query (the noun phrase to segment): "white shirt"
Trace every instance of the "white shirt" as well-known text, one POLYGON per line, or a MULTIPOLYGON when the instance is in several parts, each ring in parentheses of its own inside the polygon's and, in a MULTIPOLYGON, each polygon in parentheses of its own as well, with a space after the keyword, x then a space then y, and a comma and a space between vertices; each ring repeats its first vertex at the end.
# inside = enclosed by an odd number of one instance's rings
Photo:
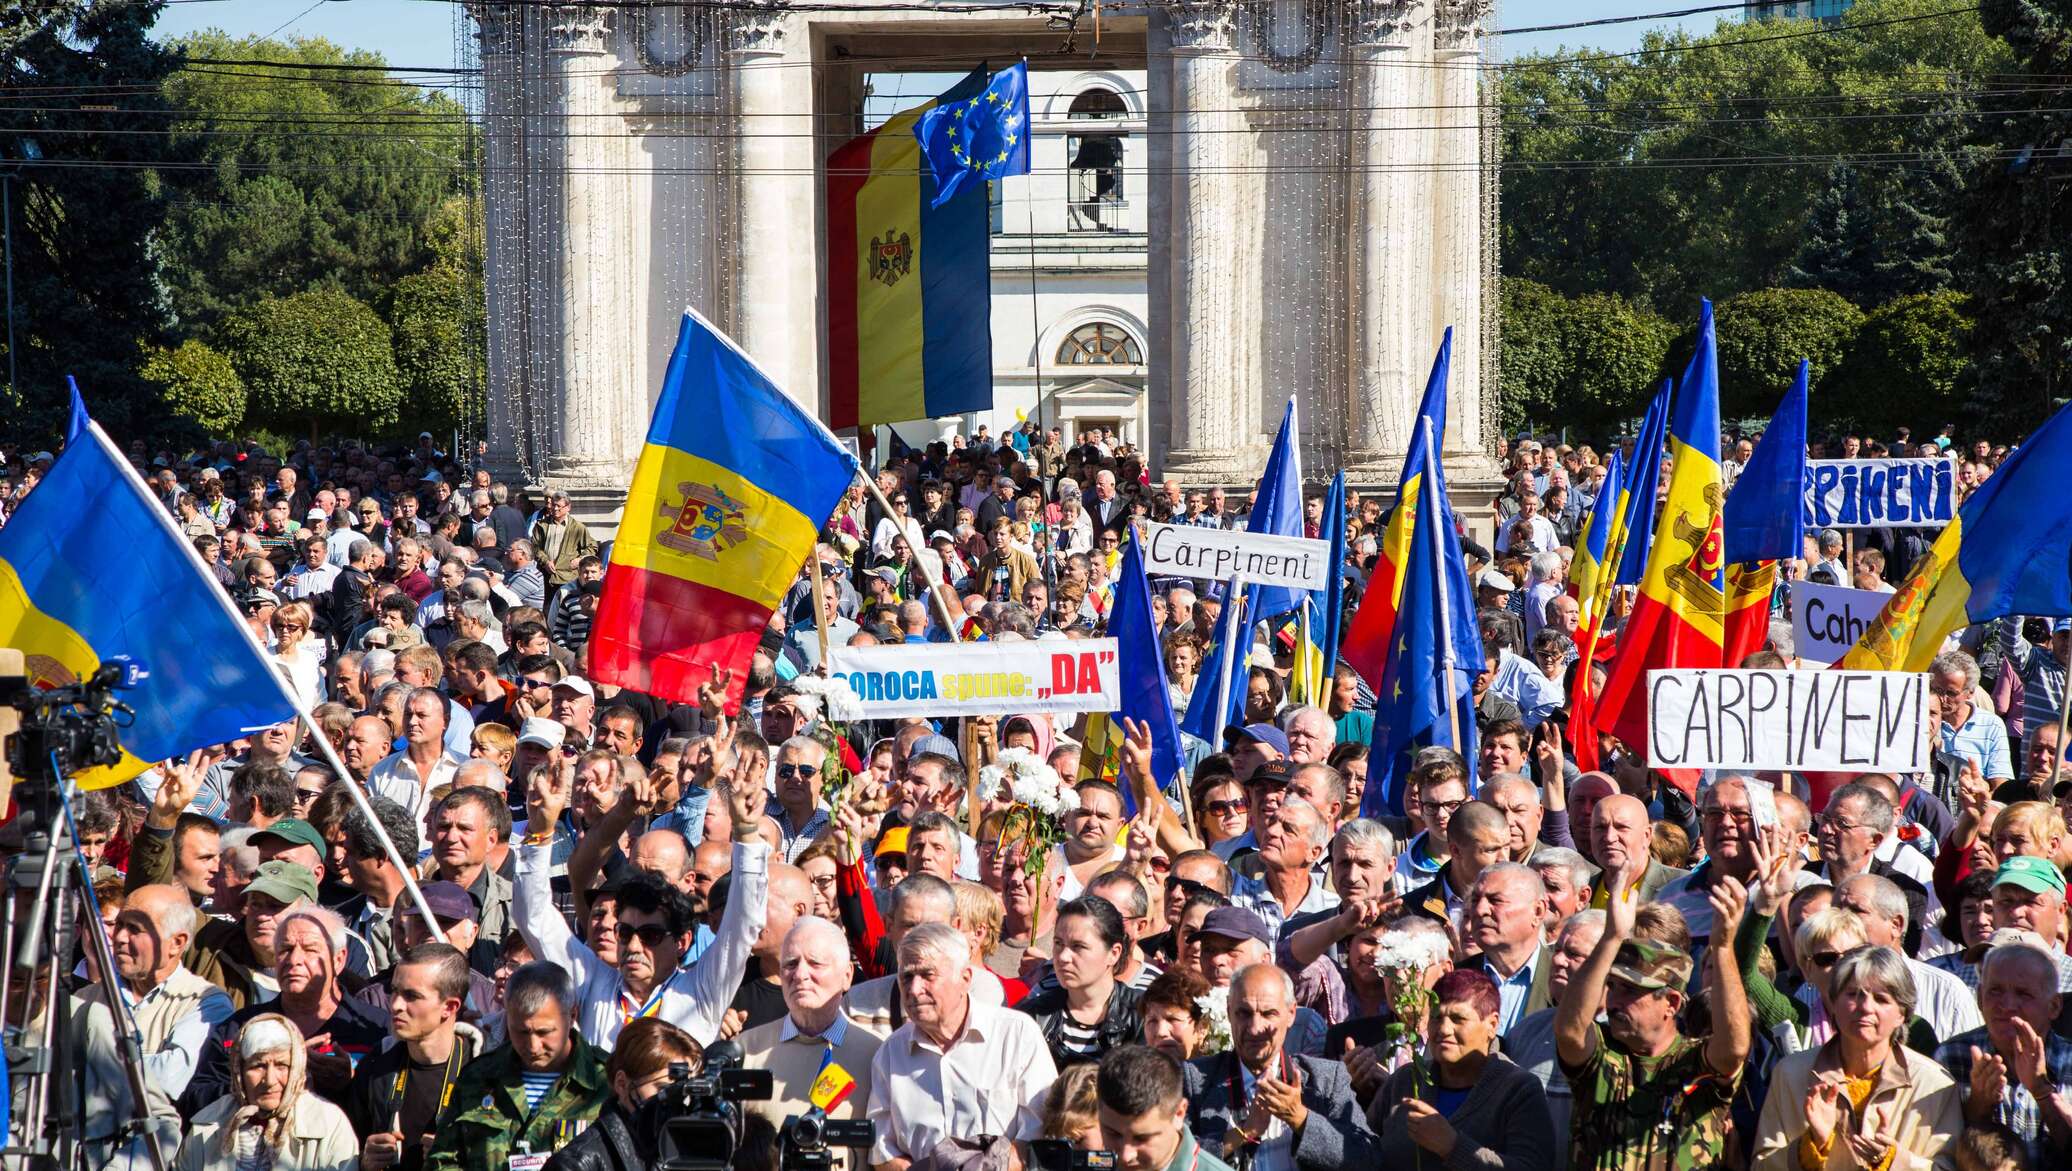
POLYGON ((290 600, 300 600, 329 593, 341 570, 328 562, 312 570, 305 562, 297 564, 280 584, 282 593, 290 600))
POLYGON ((428 802, 428 793, 442 785, 451 784, 458 769, 466 760, 444 749, 435 761, 428 776, 420 777, 414 764, 409 760, 406 749, 384 759, 371 770, 368 779, 369 786, 376 794, 394 801, 411 812, 413 817, 422 821, 428 802))
POLYGON ((552 844, 515 845, 517 878, 513 888, 512 917, 535 956, 569 970, 576 983, 582 1036, 605 1050, 611 1049, 626 1023, 649 1014, 682 1028, 705 1046, 717 1039, 721 1022, 745 973, 751 949, 764 926, 768 891, 768 846, 759 842, 733 844, 731 892, 714 940, 692 966, 676 971, 642 1003, 635 1003, 626 992, 622 975, 573 935, 553 901, 550 880, 552 844))
POLYGON ((921 1035, 911 1021, 893 1032, 874 1058, 867 1116, 875 1125, 877 1137, 869 1158, 872 1163, 921 1158, 947 1137, 970 1141, 983 1136, 1018 1136, 1037 1127, 1033 1101, 1056 1079, 1056 1068, 1036 1022, 1024 1013, 971 1001, 963 1031, 946 1051, 921 1035))
POLYGON ((910 551, 928 548, 919 519, 907 516, 903 526, 889 516, 880 519, 874 531, 872 543, 872 553, 875 558, 882 560, 892 557, 892 541, 902 534, 906 536, 910 551))
POLYGON ((1945 1040, 1970 1030, 1983 1027, 1983 1021, 1974 994, 1959 976, 1931 965, 1909 954, 1904 958, 1915 980, 1916 994, 1915 1015, 1928 1022, 1939 1040, 1945 1040))
MULTIPOLYGON (((1551 552, 1559 545, 1558 533, 1544 513, 1537 513, 1525 522, 1529 528, 1531 540, 1537 552, 1551 552)), ((1496 552, 1509 552, 1511 544, 1511 529, 1524 518, 1513 516, 1501 526, 1496 545, 1496 552)))

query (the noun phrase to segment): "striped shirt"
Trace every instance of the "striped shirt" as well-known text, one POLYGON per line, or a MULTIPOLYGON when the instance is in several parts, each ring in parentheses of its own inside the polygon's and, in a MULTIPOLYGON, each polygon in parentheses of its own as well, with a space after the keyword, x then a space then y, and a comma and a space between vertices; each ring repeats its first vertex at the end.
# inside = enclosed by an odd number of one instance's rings
POLYGON ((526 1070, 521 1072, 525 1101, 528 1114, 538 1109, 539 1105, 561 1077, 560 1071, 538 1071, 526 1070))

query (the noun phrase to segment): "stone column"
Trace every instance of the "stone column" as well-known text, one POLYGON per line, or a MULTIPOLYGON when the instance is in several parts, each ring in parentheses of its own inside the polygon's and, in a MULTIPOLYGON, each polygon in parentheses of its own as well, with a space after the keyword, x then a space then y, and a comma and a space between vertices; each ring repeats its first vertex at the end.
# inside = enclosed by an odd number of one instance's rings
POLYGON ((1356 224, 1357 253, 1352 259, 1353 333, 1349 347, 1350 394, 1347 459, 1360 478, 1393 482, 1411 439, 1410 426, 1439 337, 1425 327, 1430 318, 1428 255, 1416 246, 1430 213, 1422 150, 1427 136, 1407 130, 1425 116, 1413 66, 1412 39, 1422 21, 1427 0, 1353 0, 1349 10, 1352 71, 1349 94, 1354 130, 1350 213, 1356 224))
POLYGON ((729 244, 737 250, 728 305, 732 336, 785 391, 799 398, 807 408, 818 412, 818 386, 792 367, 791 355, 812 323, 813 293, 796 287, 795 272, 799 252, 811 255, 811 204, 796 197, 811 188, 811 178, 790 173, 795 144, 813 142, 811 118, 798 116, 800 110, 810 110, 811 71, 785 68, 784 59, 791 42, 789 21, 780 6, 757 2, 732 11, 726 42, 735 167, 735 188, 722 197, 733 201, 737 230, 729 244), (799 316, 800 292, 806 292, 807 315, 799 316))
POLYGON ((1434 191, 1431 271, 1435 291, 1432 320, 1434 332, 1450 324, 1455 330, 1445 449, 1448 454, 1484 453, 1486 448, 1482 407, 1484 358, 1482 324, 1484 311, 1482 194, 1491 177, 1482 173, 1481 39, 1492 8, 1492 0, 1437 0, 1434 21, 1433 142, 1434 173, 1440 179, 1434 191))
POLYGON ((558 352, 548 430, 551 445, 545 463, 550 478, 563 487, 616 485, 623 492, 635 450, 628 448, 629 412, 638 410, 629 393, 623 324, 626 312, 623 273, 625 194, 623 150, 618 149, 624 129, 615 116, 609 24, 615 10, 570 4, 545 11, 546 65, 557 86, 561 182, 560 280, 553 342, 558 352))
POLYGON ((511 4, 470 3, 469 11, 479 25, 483 77, 485 289, 488 327, 486 397, 489 464, 501 477, 519 474, 533 457, 529 441, 534 398, 526 367, 526 302, 525 249, 517 243, 524 238, 528 217, 522 181, 525 163, 521 142, 519 87, 525 41, 523 11, 511 4))
POLYGON ((1171 176, 1152 180, 1170 185, 1170 336, 1165 347, 1174 435, 1166 470, 1188 481, 1238 483, 1257 472, 1246 448, 1257 440, 1256 388, 1249 384, 1249 339, 1263 327, 1261 321, 1240 319, 1233 312, 1239 282, 1258 280, 1258 274, 1234 268, 1232 242, 1241 222, 1238 187, 1229 171, 1232 131, 1243 124, 1233 81, 1236 59, 1231 38, 1238 8, 1232 0, 1183 0, 1168 7, 1172 53, 1171 176))

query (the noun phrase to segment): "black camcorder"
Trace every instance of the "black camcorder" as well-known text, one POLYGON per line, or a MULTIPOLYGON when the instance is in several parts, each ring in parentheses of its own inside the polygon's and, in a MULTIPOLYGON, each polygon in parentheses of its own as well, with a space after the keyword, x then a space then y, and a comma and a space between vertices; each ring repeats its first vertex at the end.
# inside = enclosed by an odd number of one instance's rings
POLYGON ((722 1049, 722 1042, 707 1050, 707 1069, 693 1077, 686 1062, 672 1062, 670 1083, 640 1108, 650 1131, 658 1137, 658 1171, 724 1171, 731 1165, 742 1141, 744 1117, 740 1102, 770 1100, 774 1092, 771 1071, 739 1069, 715 1059, 714 1050, 722 1049))
POLYGON ((867 1149, 875 1142, 875 1126, 870 1120, 830 1120, 817 1105, 805 1113, 788 1118, 779 1133, 779 1171, 823 1171, 833 1166, 833 1153, 836 1148, 867 1149))
POLYGON ((1032 1159, 1039 1171, 1114 1171, 1118 1164, 1116 1154, 1104 1150, 1090 1151, 1079 1148, 1069 1140, 1054 1139, 1036 1139, 1030 1142, 1032 1159))

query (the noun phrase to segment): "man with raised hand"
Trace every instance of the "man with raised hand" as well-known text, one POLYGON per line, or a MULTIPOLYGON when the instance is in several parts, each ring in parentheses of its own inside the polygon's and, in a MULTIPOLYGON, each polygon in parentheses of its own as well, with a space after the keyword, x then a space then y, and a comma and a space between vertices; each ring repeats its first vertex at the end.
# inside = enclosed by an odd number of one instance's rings
POLYGON ((762 783, 735 762, 727 762, 733 841, 730 894, 713 943, 692 967, 678 971, 676 965, 692 934, 691 912, 682 892, 655 879, 657 909, 633 912, 622 894, 617 929, 621 945, 618 967, 607 963, 573 935, 553 901, 550 878, 555 829, 573 796, 576 760, 563 756, 537 775, 528 800, 528 833, 519 841, 512 911, 516 924, 535 956, 570 971, 575 982, 583 1038, 608 1050, 627 1021, 649 1014, 678 1025, 704 1045, 717 1038, 728 1007, 746 971, 749 954, 764 926, 768 888, 769 845, 762 841, 762 783), (628 965, 628 939, 638 940, 643 963, 628 965))

